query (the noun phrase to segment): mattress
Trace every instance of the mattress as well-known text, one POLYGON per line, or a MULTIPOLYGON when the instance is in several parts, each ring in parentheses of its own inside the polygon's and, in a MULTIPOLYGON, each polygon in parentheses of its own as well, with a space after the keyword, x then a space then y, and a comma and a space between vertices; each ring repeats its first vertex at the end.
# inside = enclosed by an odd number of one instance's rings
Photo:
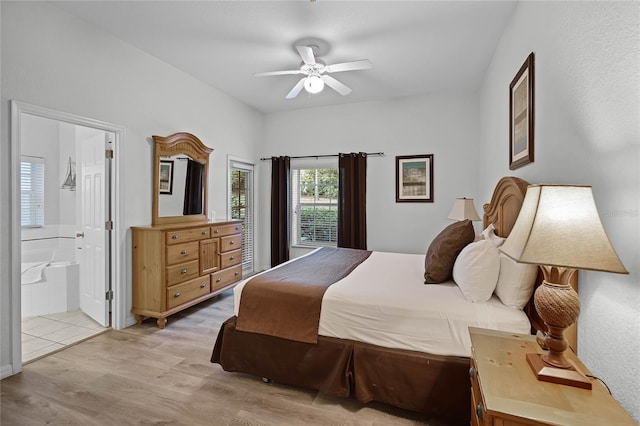
MULTIPOLYGON (((461 356, 469 357, 471 353, 471 344, 468 330, 469 326, 526 334, 530 332, 530 322, 523 311, 507 307, 494 295, 486 303, 468 303, 454 281, 437 284, 424 284, 424 255, 381 252, 373 252, 370 257, 361 264, 349 275, 328 288, 323 298, 318 335, 354 340, 384 347, 424 352, 438 355, 461 356)), ((243 286, 250 278, 234 288, 235 310, 237 316, 243 286)))

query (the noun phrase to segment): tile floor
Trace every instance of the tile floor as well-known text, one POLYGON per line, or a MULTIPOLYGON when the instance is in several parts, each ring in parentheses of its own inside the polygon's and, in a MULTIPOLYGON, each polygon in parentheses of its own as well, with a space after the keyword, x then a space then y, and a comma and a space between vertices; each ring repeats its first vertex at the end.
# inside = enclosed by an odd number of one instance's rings
POLYGON ((34 317, 22 318, 22 360, 23 364, 37 359, 76 343, 102 333, 109 329, 100 325, 80 310, 70 312, 66 312, 34 317))

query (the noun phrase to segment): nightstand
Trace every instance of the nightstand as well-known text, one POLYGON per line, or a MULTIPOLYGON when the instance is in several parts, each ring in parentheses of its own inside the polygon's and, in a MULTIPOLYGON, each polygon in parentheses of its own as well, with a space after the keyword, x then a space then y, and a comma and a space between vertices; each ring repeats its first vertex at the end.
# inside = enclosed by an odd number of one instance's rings
MULTIPOLYGON (((601 383, 594 379, 592 391, 575 387, 539 381, 535 377, 526 360, 526 354, 534 352, 544 353, 535 340, 535 336, 515 334, 469 327, 472 349, 470 374, 472 391, 471 406, 471 426, 565 425, 572 426, 636 425, 635 422, 615 400, 601 383)), ((569 349, 565 354, 583 373, 592 374, 569 349)))

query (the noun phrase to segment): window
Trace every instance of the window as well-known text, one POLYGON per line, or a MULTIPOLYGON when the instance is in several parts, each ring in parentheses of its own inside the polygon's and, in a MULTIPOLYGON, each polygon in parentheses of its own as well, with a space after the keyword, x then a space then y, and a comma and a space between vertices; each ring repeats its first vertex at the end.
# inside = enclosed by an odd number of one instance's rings
POLYGON ((36 157, 22 156, 21 159, 20 177, 21 181, 21 227, 44 227, 44 179, 45 165, 44 158, 36 157))
POLYGON ((253 193, 253 165, 237 161, 231 161, 229 166, 230 174, 229 202, 230 218, 242 220, 243 239, 242 244, 242 265, 244 274, 253 272, 254 268, 254 245, 253 230, 254 216, 253 193))
POLYGON ((292 241, 294 245, 314 247, 325 246, 337 246, 338 172, 337 168, 321 168, 291 169, 292 210, 292 241))

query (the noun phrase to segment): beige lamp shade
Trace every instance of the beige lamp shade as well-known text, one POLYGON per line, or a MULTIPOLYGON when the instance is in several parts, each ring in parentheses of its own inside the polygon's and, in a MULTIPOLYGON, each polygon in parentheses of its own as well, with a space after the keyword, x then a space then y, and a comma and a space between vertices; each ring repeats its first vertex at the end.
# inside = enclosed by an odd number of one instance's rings
POLYGON ((518 262, 576 269, 604 271, 628 274, 613 248, 600 220, 593 197, 591 186, 555 185, 530 185, 527 190, 519 216, 507 240, 501 247, 501 251, 518 262))
POLYGON ((456 198, 454 202, 453 208, 448 216, 448 220, 449 219, 460 221, 470 219, 468 220, 477 221, 481 220, 475 208, 474 201, 472 198, 456 198))

